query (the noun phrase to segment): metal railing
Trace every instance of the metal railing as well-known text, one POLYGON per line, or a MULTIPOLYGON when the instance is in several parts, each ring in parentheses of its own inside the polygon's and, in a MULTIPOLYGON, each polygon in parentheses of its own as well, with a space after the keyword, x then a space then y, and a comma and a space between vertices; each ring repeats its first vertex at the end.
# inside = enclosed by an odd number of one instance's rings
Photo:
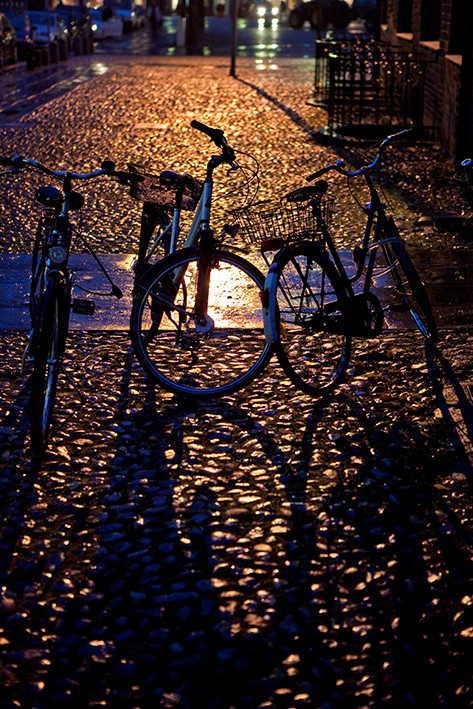
POLYGON ((359 38, 351 40, 316 40, 316 53, 313 103, 328 111, 328 129, 331 134, 341 126, 382 125, 413 125, 425 128, 423 119, 424 81, 426 59, 414 53, 401 51, 370 38, 359 38))

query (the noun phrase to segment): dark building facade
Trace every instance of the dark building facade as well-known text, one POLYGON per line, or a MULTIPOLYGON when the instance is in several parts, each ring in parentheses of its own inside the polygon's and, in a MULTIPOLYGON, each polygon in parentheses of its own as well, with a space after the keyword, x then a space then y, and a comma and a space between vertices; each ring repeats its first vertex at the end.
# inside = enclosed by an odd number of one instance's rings
POLYGON ((473 0, 378 0, 380 4, 380 18, 379 39, 403 52, 411 51, 425 59, 422 102, 423 124, 434 127, 439 141, 458 162, 467 157, 473 157, 473 0))

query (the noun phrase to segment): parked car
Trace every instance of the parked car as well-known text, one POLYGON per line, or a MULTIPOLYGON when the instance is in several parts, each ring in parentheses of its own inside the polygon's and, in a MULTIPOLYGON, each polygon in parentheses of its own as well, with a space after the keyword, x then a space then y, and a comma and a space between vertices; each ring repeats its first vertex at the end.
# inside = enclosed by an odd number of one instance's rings
POLYGON ((339 30, 345 29, 352 19, 352 14, 348 3, 343 0, 312 0, 308 2, 304 2, 299 6, 294 8, 289 14, 289 23, 292 28, 299 29, 307 20, 313 29, 325 30, 330 25, 339 30))
POLYGON ((91 10, 90 12, 92 23, 93 38, 96 40, 101 40, 109 38, 121 37, 123 33, 123 23, 120 17, 118 17, 109 6, 105 11, 101 9, 91 10))
POLYGON ((71 48, 74 40, 77 36, 84 36, 92 38, 92 21, 89 9, 78 5, 69 5, 59 4, 55 9, 55 13, 62 17, 68 30, 69 44, 71 48))
POLYGON ((32 27, 35 32, 35 45, 40 46, 48 45, 53 41, 68 41, 68 31, 63 18, 54 12, 49 12, 49 19, 47 11, 29 11, 28 13, 32 27))
POLYGON ((28 53, 34 48, 34 32, 31 27, 31 23, 28 13, 23 13, 13 14, 8 11, 7 17, 15 31, 17 40, 17 48, 18 58, 21 60, 25 60, 28 53))
POLYGON ((250 19, 264 20, 265 25, 271 25, 273 19, 279 18, 279 9, 272 6, 272 3, 268 0, 247 0, 240 5, 239 10, 239 16, 250 19))
POLYGON ((0 13, 0 67, 1 67, 9 63, 15 64, 17 60, 17 40, 15 31, 13 27, 5 14, 0 13))
POLYGON ((104 9, 110 7, 112 8, 115 15, 121 18, 123 25, 123 32, 126 33, 130 32, 138 28, 140 23, 140 19, 136 11, 136 2, 133 0, 106 0, 104 7, 104 9))

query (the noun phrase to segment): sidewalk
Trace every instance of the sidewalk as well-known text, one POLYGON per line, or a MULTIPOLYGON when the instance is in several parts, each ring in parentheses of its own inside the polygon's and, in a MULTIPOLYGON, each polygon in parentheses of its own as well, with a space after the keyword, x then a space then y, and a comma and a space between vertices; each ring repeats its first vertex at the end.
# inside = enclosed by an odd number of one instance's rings
MULTIPOLYGON (((181 400, 152 385, 140 370, 123 329, 71 332, 50 446, 40 466, 32 465, 28 446, 27 379, 18 375, 26 335, 14 330, 0 331, 0 442, 1 446, 0 617, 2 699, 6 705, 43 709, 105 706, 110 709, 276 709, 346 707, 464 708, 473 702, 471 667, 473 508, 471 492, 471 355, 473 340, 469 316, 453 327, 447 316, 437 351, 426 351, 422 340, 413 330, 395 330, 370 341, 355 341, 347 381, 328 399, 314 401, 293 388, 274 360, 262 378, 232 397, 205 403, 181 400)), ((335 148, 320 145, 312 138, 325 115, 306 102, 311 80, 311 61, 283 61, 278 69, 242 60, 235 80, 218 58, 157 57, 101 58, 105 72, 0 127, 0 154, 30 154, 45 162, 90 170, 108 156, 121 166, 132 160, 157 171, 161 165, 200 174, 210 147, 189 125, 193 118, 222 127, 236 146, 261 161, 261 199, 299 184, 307 172, 340 156, 335 148)), ((386 192, 414 249, 437 255, 447 245, 449 254, 470 253, 457 237, 431 229, 412 230, 419 216, 437 210, 439 202, 454 212, 461 201, 448 184, 449 165, 435 148, 414 146, 388 155, 386 192)), ((119 262, 136 252, 139 205, 117 188, 98 184, 86 192, 85 225, 96 250, 119 262)), ((1 179, 0 184, 0 252, 20 258, 30 250, 34 216, 29 213, 35 181, 1 179)), ((338 208, 333 221, 348 251, 360 238, 350 196, 341 184, 334 189, 338 208)), ((456 288, 464 263, 441 262, 436 272, 452 267, 453 288, 467 303, 468 281, 461 292, 456 288)), ((234 199, 222 188, 221 201, 225 206, 234 199)), ((462 304, 449 306, 456 317, 462 304)), ((433 272, 422 255, 426 275, 433 272)))

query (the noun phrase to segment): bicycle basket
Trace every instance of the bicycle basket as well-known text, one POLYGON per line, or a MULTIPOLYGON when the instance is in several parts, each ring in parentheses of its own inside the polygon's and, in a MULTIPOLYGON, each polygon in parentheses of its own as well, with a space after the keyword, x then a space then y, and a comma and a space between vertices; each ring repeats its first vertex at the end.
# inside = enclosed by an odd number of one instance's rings
POLYGON ((246 241, 252 243, 262 242, 277 237, 289 240, 311 239, 320 233, 322 222, 328 223, 332 213, 333 199, 325 196, 309 202, 289 202, 285 200, 268 200, 235 210, 231 213, 239 226, 239 232, 246 241))
POLYGON ((454 180, 460 183, 462 187, 468 190, 473 190, 473 165, 462 167, 454 174, 454 180))
MULTIPOLYGON (((131 164, 128 166, 131 172, 138 175, 141 179, 135 183, 130 188, 130 196, 135 200, 159 205, 165 209, 170 210, 174 210, 177 186, 162 183, 160 175, 151 174, 146 172, 141 166, 131 164)), ((197 205, 201 195, 203 187, 203 182, 193 179, 193 188, 185 187, 182 200, 181 209, 188 211, 194 211, 197 205)))

